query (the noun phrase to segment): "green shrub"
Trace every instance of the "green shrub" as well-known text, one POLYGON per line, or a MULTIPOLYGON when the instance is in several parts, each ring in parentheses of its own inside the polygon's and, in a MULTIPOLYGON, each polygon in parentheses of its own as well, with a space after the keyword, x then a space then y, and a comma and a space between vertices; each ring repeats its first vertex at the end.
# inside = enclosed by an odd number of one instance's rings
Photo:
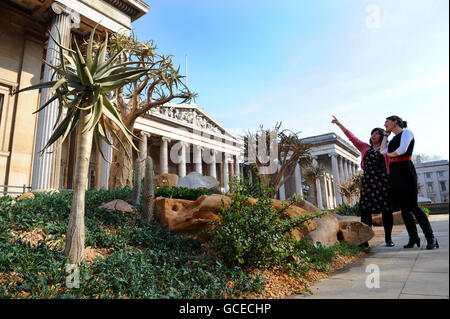
POLYGON ((430 210, 427 208, 421 205, 419 205, 419 206, 424 213, 428 216, 429 216, 430 210))
POLYGON ((254 205, 249 205, 249 198, 256 188, 250 186, 249 181, 235 179, 230 183, 233 203, 226 209, 222 202, 222 209, 218 216, 221 222, 213 223, 215 227, 207 232, 210 237, 209 244, 218 260, 230 266, 253 267, 262 269, 274 266, 289 267, 290 263, 290 257, 294 254, 295 240, 291 234, 291 230, 296 227, 302 227, 307 220, 313 218, 312 214, 293 218, 280 219, 285 213, 286 206, 280 211, 275 210, 272 201, 273 190, 260 183, 257 185, 259 197, 254 205))
POLYGON ((359 202, 356 203, 356 204, 352 206, 345 203, 344 203, 335 210, 334 213, 339 214, 337 215, 354 216, 361 216, 359 209, 359 202))
POLYGON ((310 269, 313 269, 324 272, 329 272, 330 270, 329 264, 333 261, 333 257, 340 255, 347 256, 357 256, 362 249, 356 245, 345 242, 339 242, 331 246, 327 247, 320 245, 315 246, 307 241, 301 241, 296 244, 295 249, 296 255, 302 258, 304 269, 306 271, 310 269))
POLYGON ((195 200, 199 197, 203 195, 212 195, 212 192, 206 189, 198 188, 192 189, 194 188, 179 187, 175 187, 164 186, 160 187, 156 187, 155 192, 155 197, 161 197, 181 199, 191 200, 195 200))
POLYGON ((72 196, 72 192, 67 191, 51 194, 35 194, 35 198, 19 200, 9 197, 0 197, 0 277, 5 279, 0 286, 0 298, 175 298, 214 298, 239 297, 243 294, 261 293, 264 285, 260 277, 251 278, 243 269, 228 267, 207 255, 199 241, 179 236, 156 224, 148 224, 138 220, 132 221, 127 214, 97 208, 103 203, 116 199, 130 201, 131 188, 125 188, 116 190, 94 190, 86 192, 86 245, 95 249, 108 248, 109 254, 103 259, 97 259, 91 264, 83 263, 80 268, 80 289, 65 289, 65 271, 66 257, 64 252, 48 247, 45 242, 33 247, 14 236, 13 231, 31 231, 38 227, 53 240, 62 239, 66 234, 72 196), (105 231, 112 225, 116 231, 112 233, 105 231), (7 279, 12 273, 19 280, 7 279), (227 285, 232 280, 233 286, 227 285))

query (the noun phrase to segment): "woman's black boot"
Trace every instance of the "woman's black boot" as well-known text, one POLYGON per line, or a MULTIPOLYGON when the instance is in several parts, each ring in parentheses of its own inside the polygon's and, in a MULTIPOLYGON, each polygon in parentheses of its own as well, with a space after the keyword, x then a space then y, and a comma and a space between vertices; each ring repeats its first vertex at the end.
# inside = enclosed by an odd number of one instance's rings
POLYGON ((426 249, 440 248, 439 247, 439 245, 436 238, 434 237, 433 237, 429 239, 427 237, 427 244, 426 249))
POLYGON ((404 248, 413 248, 415 244, 416 245, 418 246, 416 247, 420 247, 420 238, 418 237, 416 238, 409 238, 409 241, 407 245, 404 245, 404 248))

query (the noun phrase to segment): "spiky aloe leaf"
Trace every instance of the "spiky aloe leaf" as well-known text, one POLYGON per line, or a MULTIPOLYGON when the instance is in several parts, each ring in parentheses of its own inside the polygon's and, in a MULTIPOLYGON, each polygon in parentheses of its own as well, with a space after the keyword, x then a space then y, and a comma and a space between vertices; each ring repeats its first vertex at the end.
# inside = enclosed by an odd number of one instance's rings
POLYGON ((24 88, 14 92, 14 94, 17 94, 26 91, 38 89, 49 88, 53 87, 57 82, 58 81, 47 81, 49 82, 45 82, 30 86, 31 87, 24 88))

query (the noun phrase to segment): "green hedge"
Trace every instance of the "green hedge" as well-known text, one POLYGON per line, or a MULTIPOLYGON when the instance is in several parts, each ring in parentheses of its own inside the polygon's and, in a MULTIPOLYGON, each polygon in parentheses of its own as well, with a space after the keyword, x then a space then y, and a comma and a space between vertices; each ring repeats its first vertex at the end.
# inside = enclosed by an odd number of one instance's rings
POLYGON ((175 187, 164 186, 160 187, 156 187, 155 192, 156 197, 161 196, 159 197, 173 198, 191 200, 195 200, 199 197, 203 195, 210 195, 213 193, 210 191, 205 189, 199 188, 194 189, 190 188, 182 187, 175 187))

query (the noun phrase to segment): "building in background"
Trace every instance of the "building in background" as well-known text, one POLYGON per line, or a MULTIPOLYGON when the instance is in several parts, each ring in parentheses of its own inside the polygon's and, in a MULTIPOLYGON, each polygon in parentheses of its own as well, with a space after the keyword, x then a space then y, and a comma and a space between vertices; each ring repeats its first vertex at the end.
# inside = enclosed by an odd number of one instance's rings
MULTIPOLYGON (((323 209, 333 209, 345 203, 346 199, 341 195, 338 184, 345 183, 358 173, 359 162, 358 158, 360 155, 359 151, 343 139, 334 133, 327 133, 302 139, 302 142, 312 144, 311 153, 313 160, 313 165, 322 167, 325 175, 316 181, 317 190, 318 208, 323 209)), ((279 198, 284 199, 288 198, 294 194, 301 195, 301 186, 305 181, 301 178, 304 174, 298 167, 292 176, 284 176, 286 181, 285 185, 281 186, 279 192, 279 198)), ((313 187, 309 187, 308 197, 308 201, 315 203, 313 191, 313 187)))
POLYGON ((418 179, 419 189, 419 196, 422 197, 429 198, 432 203, 438 203, 449 202, 449 164, 448 160, 440 160, 438 161, 433 161, 415 164, 418 179))

